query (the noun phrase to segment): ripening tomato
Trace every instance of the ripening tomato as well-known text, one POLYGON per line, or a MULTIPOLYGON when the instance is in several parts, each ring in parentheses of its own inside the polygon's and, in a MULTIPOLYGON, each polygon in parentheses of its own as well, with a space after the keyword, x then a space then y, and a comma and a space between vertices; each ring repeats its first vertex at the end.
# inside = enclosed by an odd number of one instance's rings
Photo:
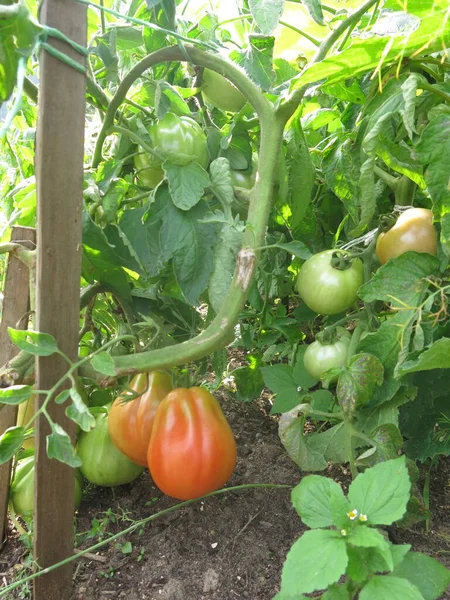
POLYGON ((318 339, 309 345, 304 354, 303 360, 305 368, 313 378, 320 379, 321 375, 331 369, 344 366, 347 360, 349 346, 351 337, 348 331, 339 326, 337 337, 329 343, 324 343, 318 339))
POLYGON ((166 395, 172 390, 172 383, 170 375, 166 372, 156 371, 148 373, 141 373, 135 376, 129 385, 130 389, 137 393, 138 397, 128 402, 124 402, 130 393, 126 391, 113 402, 108 418, 108 429, 110 437, 118 449, 134 462, 145 467, 147 466, 147 452, 152 428, 157 408, 166 395))
POLYGON ((189 389, 179 388, 170 392, 158 407, 148 449, 148 465, 155 484, 167 495, 181 500, 193 499, 218 489, 225 484, 233 472, 236 462, 236 444, 230 427, 217 401, 212 394, 203 388, 194 387, 189 389))
MULTIPOLYGON (((20 516, 32 516, 34 509, 34 472, 35 460, 33 455, 28 458, 18 461, 13 480, 10 485, 9 500, 15 513, 20 516)), ((79 507, 81 500, 83 480, 78 469, 75 469, 74 501, 76 510, 79 507)))
POLYGON ((437 256, 437 233, 433 223, 433 214, 431 210, 420 208, 411 208, 403 212, 398 218, 394 226, 385 233, 380 233, 376 246, 376 254, 381 264, 385 264, 390 259, 398 256, 408 251, 424 252, 437 256))
POLYGON ((133 462, 114 445, 108 433, 108 416, 104 413, 97 416, 95 427, 88 432, 82 432, 79 438, 77 446, 77 453, 82 461, 80 471, 87 480, 99 486, 111 487, 129 483, 136 479, 143 471, 143 467, 133 462))
POLYGON ((236 87, 223 76, 216 72, 205 68, 203 75, 202 95, 205 102, 210 104, 219 109, 224 111, 235 112, 239 112, 246 103, 246 98, 236 87))
POLYGON ((334 254, 345 258, 345 252, 338 250, 327 250, 314 255, 302 265, 296 283, 296 289, 307 306, 312 310, 320 314, 329 315, 337 314, 346 310, 357 300, 357 293, 364 280, 363 271, 363 262, 357 258, 351 261, 348 267, 343 270, 333 267, 331 263, 334 254))

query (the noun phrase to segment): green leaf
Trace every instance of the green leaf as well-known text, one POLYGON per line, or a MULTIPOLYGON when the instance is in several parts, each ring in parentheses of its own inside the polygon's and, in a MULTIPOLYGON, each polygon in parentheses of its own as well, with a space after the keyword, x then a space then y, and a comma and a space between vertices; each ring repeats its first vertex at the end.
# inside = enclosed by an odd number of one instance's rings
POLYGON ((411 485, 404 456, 393 460, 380 463, 358 475, 349 488, 348 498, 353 510, 357 510, 359 515, 366 515, 368 524, 373 525, 381 524, 388 525, 398 520, 404 515, 409 497, 411 485))
POLYGON ((105 375, 110 376, 116 376, 114 361, 110 354, 108 354, 105 350, 91 357, 90 361, 94 369, 99 372, 105 375))
POLYGON ((393 308, 402 309, 406 305, 410 307, 419 306, 429 285, 427 278, 439 275, 439 262, 437 258, 427 253, 407 252, 397 257, 391 259, 374 273, 370 280, 359 288, 358 295, 366 302, 372 302, 378 299, 392 304, 393 308))
POLYGON ((70 389, 66 389, 59 393, 55 398, 55 403, 58 404, 63 404, 70 396, 70 389))
POLYGON ((219 199, 223 206, 231 206, 234 200, 234 194, 231 177, 230 163, 225 157, 220 157, 211 162, 209 167, 210 185, 211 192, 219 199))
POLYGON ((52 335, 28 330, 17 330, 9 327, 8 332, 12 342, 21 350, 36 356, 49 356, 58 351, 56 340, 52 335))
POLYGON ((425 350, 415 359, 406 361, 398 368, 398 374, 402 376, 409 373, 432 370, 435 369, 446 369, 450 368, 450 338, 443 337, 434 342, 431 347, 425 350))
POLYGON ((348 600, 351 598, 347 583, 343 585, 334 585, 330 587, 327 591, 321 598, 321 600, 348 600))
POLYGON ((83 399, 76 388, 72 387, 70 390, 70 395, 72 399, 72 403, 65 411, 67 416, 78 424, 82 430, 88 432, 95 426, 95 417, 91 414, 89 409, 83 400, 83 399))
POLYGON ((216 313, 219 311, 228 292, 232 281, 236 265, 236 258, 242 244, 243 234, 242 228, 237 224, 224 223, 219 235, 219 239, 214 248, 213 255, 213 269, 209 280, 208 291, 209 298, 213 308, 216 313))
POLYGON ((336 519, 333 513, 332 498, 336 504, 340 501, 344 508, 343 515, 349 510, 341 486, 336 482, 328 478, 316 475, 308 475, 292 490, 291 495, 292 504, 304 523, 310 528, 329 527, 336 525, 336 519))
POLYGON ((312 19, 319 25, 325 25, 323 13, 322 11, 321 0, 301 0, 301 3, 304 5, 312 19))
POLYGON ((420 591, 425 600, 438 600, 450 584, 450 571, 443 565, 432 557, 416 552, 409 552, 402 561, 395 567, 392 576, 408 580, 412 584, 420 591))
POLYGON ((166 160, 162 166, 168 180, 170 193, 172 197, 173 202, 177 208, 186 211, 196 205, 201 199, 205 190, 210 184, 210 180, 207 173, 196 161, 183 166, 178 166, 173 164, 166 160))
POLYGON ((336 583, 345 572, 348 561, 345 540, 339 532, 326 530, 315 530, 305 532, 293 545, 288 553, 282 572, 281 591, 290 594, 296 594, 307 593, 326 588, 331 584, 336 583))
POLYGON ((329 461, 340 463, 346 462, 348 458, 346 451, 346 431, 342 422, 324 432, 305 434, 304 429, 306 416, 311 410, 309 404, 302 404, 283 414, 279 422, 279 433, 280 439, 289 456, 303 471, 319 471, 325 469, 329 461))
POLYGON ((14 39, 12 36, 7 36, 3 35, 0 38, 0 104, 7 101, 10 97, 16 85, 18 64, 19 60, 19 55, 15 46, 14 39))
POLYGON ((160 233, 162 254, 165 260, 173 257, 173 268, 178 283, 187 301, 193 305, 197 304, 199 296, 204 290, 211 274, 213 267, 213 256, 212 247, 217 240, 215 223, 202 223, 208 209, 202 202, 187 212, 177 208, 170 202, 167 206, 167 210, 160 233))
POLYGON ((234 51, 230 54, 230 58, 240 65, 247 73, 252 80, 265 91, 269 91, 275 78, 275 73, 273 69, 273 52, 275 37, 266 37, 254 34, 248 35, 248 46, 246 50, 240 51, 234 51))
POLYGON ((82 462, 80 458, 76 455, 75 450, 72 444, 69 436, 59 424, 53 422, 52 427, 52 433, 47 436, 47 454, 49 458, 54 458, 74 468, 81 466, 82 462))
POLYGON ((21 448, 25 437, 25 428, 23 427, 14 426, 7 429, 0 437, 0 464, 3 464, 11 459, 21 448))
POLYGON ((14 385, 7 388, 0 388, 0 404, 18 405, 25 401, 31 397, 33 393, 33 389, 29 386, 23 385, 14 385))
POLYGON ((339 378, 336 394, 340 405, 346 414, 351 415, 358 408, 365 405, 370 401, 377 386, 381 385, 383 381, 383 365, 377 357, 371 354, 365 353, 362 353, 352 356, 343 369, 343 371, 339 378))
POLYGON ((245 402, 250 402, 259 397, 264 386, 264 383, 260 368, 261 360, 258 358, 250 355, 247 359, 251 365, 235 369, 232 373, 236 387, 236 396, 238 400, 245 402))
POLYGON ((352 534, 348 538, 348 543, 356 547, 369 548, 375 548, 386 563, 389 570, 392 571, 394 567, 392 556, 390 549, 390 545, 381 533, 375 529, 370 528, 363 525, 353 530, 352 534))
MULTIPOLYGON (((374 573, 381 573, 389 570, 386 561, 376 547, 365 547, 348 545, 347 549, 349 557, 349 562, 346 574, 349 578, 357 582, 364 582, 374 573)), ((394 545, 386 540, 389 551, 388 557, 390 561, 394 566, 403 560, 403 558, 410 548, 410 545, 394 545)))
POLYGON ((261 371, 265 384, 276 396, 274 403, 271 410, 271 415, 280 412, 286 412, 299 404, 301 397, 296 383, 293 376, 293 370, 290 366, 282 364, 266 367, 262 367, 261 371))
MULTIPOLYGON (((434 204, 439 208, 447 207, 450 203, 450 192, 448 182, 448 163, 446 163, 445 158, 450 151, 450 114, 446 112, 434 116, 421 133, 420 139, 417 143, 414 150, 414 155, 421 164, 426 167, 425 174, 425 181, 434 204)), ((448 238, 445 238, 445 242, 449 242, 448 238)))
POLYGON ((362 589, 359 595, 359 600, 409 600, 424 600, 424 599, 418 588, 405 579, 389 576, 374 576, 362 589))
POLYGON ((377 463, 395 458, 399 455, 404 443, 402 435, 397 426, 391 423, 386 423, 376 428, 369 434, 371 438, 377 445, 373 453, 365 453, 358 458, 357 465, 371 466, 377 463))
POLYGON ((284 2, 283 0, 249 0, 249 7, 255 21, 261 31, 265 36, 270 35, 277 26, 283 12, 284 2))
POLYGON ((288 243, 276 243, 275 246, 284 250, 290 254, 298 257, 304 260, 309 259, 312 255, 312 253, 308 247, 301 241, 296 240, 288 243))

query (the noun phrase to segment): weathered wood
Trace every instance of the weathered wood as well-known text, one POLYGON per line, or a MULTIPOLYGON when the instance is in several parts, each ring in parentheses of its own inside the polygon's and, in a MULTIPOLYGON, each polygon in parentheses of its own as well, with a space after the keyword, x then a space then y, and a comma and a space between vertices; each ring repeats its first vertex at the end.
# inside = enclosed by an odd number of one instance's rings
MULTIPOLYGON (((4 364, 18 353, 19 349, 12 344, 7 331, 8 327, 24 329, 27 327, 27 319, 20 320, 29 310, 29 269, 11 254, 8 261, 4 290, 4 296, 2 312, 2 319, 0 325, 0 365, 4 364)), ((0 466, 0 546, 5 538, 9 484, 11 472, 11 461, 0 466)), ((35 229, 15 226, 12 231, 11 241, 22 243, 30 249, 35 249, 35 229)), ((4 406, 0 412, 0 434, 10 427, 15 425, 17 416, 17 407, 11 406, 4 406)))
MULTIPOLYGON (((79 317, 84 129, 85 109, 85 80, 84 75, 42 50, 40 58, 39 114, 36 144, 36 171, 38 206, 37 309, 36 330, 54 335, 60 349, 73 360, 77 355, 79 317)), ((56 460, 49 460, 46 453, 46 436, 51 432, 48 423, 42 416, 38 421, 36 435, 36 468, 34 550, 35 558, 40 567, 45 568, 73 554, 74 478, 73 469, 56 460)), ((83 46, 86 42, 86 8, 75 0, 45 0, 41 7, 41 22, 57 29, 83 46)), ((69 600, 72 596, 72 565, 67 565, 34 580, 34 600, 69 600)), ((39 389, 50 389, 67 370, 67 363, 58 356, 36 358, 36 384, 39 389)), ((53 420, 74 438, 74 423, 65 417, 66 404, 58 405, 51 403, 48 412, 53 420)), ((62 42, 52 41, 56 48, 83 64, 82 56, 62 42)))

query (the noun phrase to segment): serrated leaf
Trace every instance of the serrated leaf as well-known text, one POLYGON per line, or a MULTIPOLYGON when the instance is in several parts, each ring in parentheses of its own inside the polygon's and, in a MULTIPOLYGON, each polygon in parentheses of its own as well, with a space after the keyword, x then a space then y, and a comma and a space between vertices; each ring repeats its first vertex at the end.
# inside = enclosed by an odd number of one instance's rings
POLYGON ((11 459, 18 451, 22 446, 25 434, 25 428, 23 427, 14 426, 7 429, 0 437, 0 464, 3 464, 11 459))
POLYGON ((105 375, 110 376, 115 376, 116 372, 115 371, 114 361, 110 354, 105 351, 100 352, 100 353, 93 355, 90 361, 94 369, 99 372, 105 375))
POLYGON ((351 415, 356 409, 365 405, 370 401, 377 386, 382 384, 384 371, 383 366, 379 359, 374 355, 366 353, 363 353, 352 356, 343 369, 343 371, 339 378, 336 394, 340 405, 346 414, 351 415))
POLYGON ((437 369, 446 369, 450 368, 450 338, 443 337, 435 342, 431 347, 423 351, 416 359, 412 360, 406 361, 399 367, 398 371, 400 375, 416 372, 437 369))
POLYGON ((348 498, 353 509, 366 516, 368 524, 375 525, 381 524, 389 525, 398 520, 404 515, 409 497, 411 485, 404 455, 400 458, 380 463, 360 474, 356 478, 351 484, 349 489, 348 498))
POLYGON ((211 183, 210 184, 210 188, 212 192, 224 206, 231 206, 234 200, 234 193, 232 185, 230 163, 225 157, 219 157, 210 164, 209 171, 211 183))
POLYGON ((405 579, 389 576, 374 576, 362 589, 359 596, 359 600, 379 600, 382 598, 392 600, 424 600, 418 588, 405 579))
POLYGON ((326 588, 331 584, 336 583, 345 572, 348 561, 345 540, 339 532, 326 530, 314 530, 305 532, 292 546, 283 565, 281 591, 288 594, 294 594, 307 593, 326 588))
POLYGON ((394 569, 392 576, 406 579, 420 591, 425 600, 438 600, 450 584, 450 570, 435 559, 429 556, 416 552, 409 552, 401 562, 394 569))
MULTIPOLYGON (((273 69, 273 52, 275 37, 266 37, 253 34, 248 36, 248 47, 242 51, 233 51, 229 57, 240 65, 247 73, 252 80, 265 91, 269 91, 272 87, 273 82, 275 79, 275 73, 273 69)), ((237 167, 232 164, 233 169, 237 167)))
POLYGON ((30 386, 22 385, 15 385, 7 388, 0 388, 0 404, 18 405, 30 398, 34 392, 30 386))
POLYGON ((67 416, 78 424, 82 430, 88 432, 95 426, 95 418, 91 413, 88 407, 83 400, 83 399, 76 388, 72 387, 69 391, 72 400, 72 404, 68 406, 65 412, 67 416))
POLYGON ((180 209, 186 211, 195 206, 201 199, 205 190, 210 184, 210 180, 206 171, 196 161, 183 166, 175 165, 166 160, 162 166, 167 178, 170 192, 174 205, 180 209))
POLYGON ((219 311, 227 294, 232 281, 236 265, 236 257, 242 245, 243 233, 242 228, 235 224, 226 223, 221 229, 219 239, 214 248, 213 255, 213 269, 209 280, 208 291, 209 298, 213 308, 216 313, 219 311))
POLYGON ((49 356, 58 351, 56 340, 52 335, 28 330, 18 330, 9 327, 8 332, 12 342, 20 349, 36 356, 49 356))
POLYGON ((275 246, 284 250, 287 252, 304 260, 311 258, 312 254, 311 250, 302 242, 298 240, 287 243, 276 243, 275 246))
POLYGON ((323 13, 322 11, 321 0, 301 0, 301 3, 304 5, 312 19, 319 25, 325 25, 323 13))
POLYGON ((278 412, 286 412, 299 404, 301 396, 293 376, 293 368, 287 365, 280 364, 267 367, 262 367, 261 370, 265 385, 277 396, 271 410, 271 414, 278 412))
POLYGON ((389 570, 392 571, 394 567, 389 543, 380 532, 375 529, 364 526, 360 526, 353 530, 348 539, 348 543, 356 547, 369 548, 375 548, 386 563, 389 570))
POLYGON ((254 19, 261 31, 265 35, 270 35, 277 26, 282 14, 284 5, 284 0, 249 0, 249 7, 254 19))
MULTIPOLYGON (((336 482, 328 478, 316 475, 308 475, 291 491, 291 502, 304 523, 310 528, 329 527, 336 525, 335 515, 333 515, 332 498, 342 501, 342 506, 347 505, 341 486, 336 482)), ((344 509, 343 516, 347 512, 344 509)))
POLYGON ((74 468, 81 466, 82 462, 80 458, 76 454, 70 438, 69 436, 61 426, 56 423, 52 423, 52 433, 47 436, 47 454, 49 458, 54 458, 74 468))

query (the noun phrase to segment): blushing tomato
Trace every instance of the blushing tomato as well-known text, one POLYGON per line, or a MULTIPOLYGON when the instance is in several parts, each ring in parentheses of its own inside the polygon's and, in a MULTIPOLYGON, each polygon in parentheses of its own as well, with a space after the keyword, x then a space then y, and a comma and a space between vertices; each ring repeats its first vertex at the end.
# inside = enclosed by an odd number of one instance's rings
POLYGON ((403 212, 398 218, 393 227, 386 232, 379 235, 376 246, 376 254, 381 264, 385 264, 390 259, 398 256, 408 251, 424 252, 437 256, 437 233, 433 223, 433 214, 431 210, 420 208, 411 208, 403 212))
POLYGON ((363 262, 357 258, 351 261, 351 265, 343 270, 333 267, 331 263, 334 255, 344 258, 346 253, 339 250, 327 250, 314 255, 302 265, 296 283, 296 289, 307 306, 312 310, 320 314, 329 315, 337 314, 346 310, 357 300, 357 293, 364 280, 363 271, 363 262))
POLYGON ((216 72, 208 69, 204 69, 203 76, 202 94, 204 101, 223 111, 234 112, 238 112, 243 108, 246 103, 246 98, 236 87, 223 76, 216 72))
POLYGON ((303 359, 305 368, 313 378, 320 379, 321 375, 333 368, 343 367, 346 364, 351 336, 344 328, 339 328, 338 337, 329 343, 324 343, 318 339, 309 345, 304 355, 303 359))
POLYGON ((225 484, 233 472, 236 462, 236 444, 230 427, 216 398, 204 388, 194 387, 189 389, 179 388, 170 392, 158 407, 148 449, 148 465, 155 484, 167 495, 181 500, 193 499, 218 489, 225 484))
POLYGON ((77 453, 83 463, 79 470, 87 480, 99 486, 111 487, 129 483, 136 479, 143 471, 143 467, 133 462, 116 447, 109 436, 107 415, 103 413, 96 418, 96 425, 88 432, 82 432, 79 438, 77 446, 77 453))
POLYGON ((127 402, 123 401, 131 394, 127 391, 114 400, 108 418, 108 429, 110 437, 118 449, 134 462, 142 466, 147 467, 147 452, 152 428, 157 408, 163 399, 173 388, 171 378, 167 372, 155 371, 155 372, 137 374, 130 383, 130 389, 137 393, 139 397, 127 402))
MULTIPOLYGON (((29 457, 19 461, 14 474, 14 478, 10 485, 9 500, 15 513, 20 516, 32 516, 34 509, 34 472, 35 460, 33 455, 29 457)), ((79 506, 81 501, 83 480, 78 469, 75 469, 74 501, 76 510, 79 506)))

